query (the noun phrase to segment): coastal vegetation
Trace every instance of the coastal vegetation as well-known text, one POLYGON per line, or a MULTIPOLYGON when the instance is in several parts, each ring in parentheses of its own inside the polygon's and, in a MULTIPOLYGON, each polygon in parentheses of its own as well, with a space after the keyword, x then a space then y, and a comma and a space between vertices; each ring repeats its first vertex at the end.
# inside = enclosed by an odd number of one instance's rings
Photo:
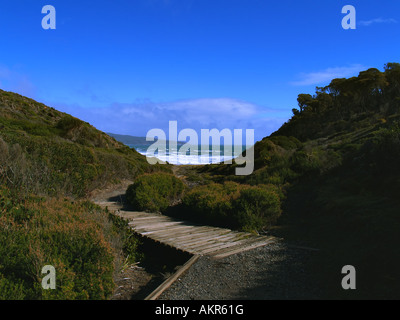
POLYGON ((160 173, 147 174, 139 176, 132 185, 129 186, 126 192, 126 196, 128 201, 136 210, 152 212, 160 212, 165 211, 168 207, 172 205, 181 198, 185 189, 184 183, 178 178, 171 174, 159 172, 160 173))
POLYGON ((327 298, 399 298, 400 280, 398 269, 400 262, 400 252, 397 248, 400 241, 400 204, 398 194, 400 187, 400 95, 400 63, 387 63, 382 72, 375 68, 361 72, 358 76, 346 79, 334 79, 325 87, 317 87, 315 94, 299 94, 297 108, 293 108, 293 116, 278 131, 254 144, 255 172, 247 177, 234 175, 236 165, 213 165, 184 167, 180 169, 188 186, 181 203, 164 211, 167 213, 209 224, 256 232, 265 232, 284 238, 288 241, 319 249, 319 255, 308 263, 315 280, 323 288, 327 298), (357 267, 358 283, 357 290, 351 292, 340 289, 342 267, 349 264, 357 267))
POLYGON ((157 212, 207 224, 260 233, 266 233, 285 238, 288 242, 319 249, 319 254, 309 261, 308 270, 312 270, 315 281, 323 287, 327 298, 398 298, 400 290, 400 252, 397 248, 400 242, 399 195, 400 185, 400 63, 387 63, 383 70, 369 69, 350 79, 334 79, 325 87, 317 87, 315 94, 300 94, 292 117, 278 130, 254 145, 254 173, 248 176, 235 176, 236 165, 179 166, 174 175, 170 165, 149 165, 143 156, 85 122, 17 94, 0 90, 0 299, 107 299, 113 291, 113 275, 121 261, 129 257, 132 262, 139 259, 138 240, 126 230, 126 223, 85 199, 93 192, 126 179, 135 182, 127 189, 126 198, 137 210, 157 212), (45 292, 39 287, 40 269, 45 264, 55 265, 59 273, 60 289, 55 292, 45 292), (357 267, 358 287, 353 293, 340 289, 341 269, 345 264, 357 267))
POLYGON ((142 257, 138 249, 139 241, 129 230, 125 222, 87 200, 92 191, 118 183, 124 179, 134 180, 140 174, 160 170, 170 172, 169 166, 150 166, 143 156, 85 122, 30 99, 17 94, 0 90, 0 299, 108 299, 114 290, 114 275, 119 272, 123 263, 132 263, 142 257), (57 290, 43 290, 40 283, 42 267, 52 264, 57 270, 57 290))
POLYGON ((279 191, 274 185, 264 185, 252 186, 240 184, 233 182, 227 182, 220 184, 211 182, 211 183, 194 188, 185 194, 183 198, 181 211, 186 213, 185 218, 191 220, 195 220, 219 226, 251 232, 255 230, 271 226, 276 222, 281 213, 281 200, 279 195, 279 191))
POLYGON ((235 177, 231 166, 213 165, 192 169, 191 180, 200 184, 207 180, 222 183, 233 181, 246 185, 273 184, 282 194, 282 213, 276 224, 269 228, 269 233, 297 243, 320 249, 318 257, 311 261, 309 267, 314 273, 314 278, 324 289, 327 298, 399 298, 400 280, 398 269, 400 262, 400 252, 397 248, 400 241, 400 204, 398 194, 400 187, 400 167, 398 163, 400 156, 400 63, 387 63, 382 71, 371 69, 361 72, 358 76, 347 79, 333 79, 327 87, 317 87, 315 95, 299 94, 298 107, 293 109, 293 117, 272 135, 255 144, 255 172, 247 177, 235 177), (351 264, 357 268, 358 280, 357 290, 350 292, 340 289, 341 267, 351 264))

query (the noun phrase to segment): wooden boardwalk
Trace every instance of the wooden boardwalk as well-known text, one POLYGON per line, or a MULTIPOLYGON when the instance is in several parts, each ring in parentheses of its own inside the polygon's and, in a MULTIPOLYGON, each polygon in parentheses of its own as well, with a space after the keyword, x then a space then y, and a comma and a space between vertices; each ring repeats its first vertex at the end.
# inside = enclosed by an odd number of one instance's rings
POLYGON ((122 205, 111 201, 97 202, 97 204, 103 207, 107 207, 110 211, 128 220, 131 227, 136 233, 160 243, 170 246, 182 251, 195 255, 207 255, 217 259, 226 257, 234 254, 270 244, 275 241, 275 237, 261 236, 249 233, 233 231, 229 229, 200 225, 184 221, 177 220, 160 214, 152 213, 138 212, 123 210, 122 205))

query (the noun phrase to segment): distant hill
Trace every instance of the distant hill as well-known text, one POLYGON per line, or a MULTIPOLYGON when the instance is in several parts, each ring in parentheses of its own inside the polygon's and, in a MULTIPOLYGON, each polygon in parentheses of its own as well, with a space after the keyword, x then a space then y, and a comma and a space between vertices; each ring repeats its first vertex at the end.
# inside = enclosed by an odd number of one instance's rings
POLYGON ((146 137, 140 137, 136 136, 124 135, 112 133, 107 133, 109 136, 114 138, 118 141, 126 145, 146 145, 150 143, 147 140, 146 142, 146 137))
MULTIPOLYGON (((147 141, 145 137, 132 136, 128 135, 124 135, 112 133, 107 133, 109 136, 114 138, 118 141, 126 145, 148 146, 152 145, 155 142, 151 141, 147 141)), ((185 142, 179 141, 177 143, 178 147, 186 143, 185 142)), ((169 143, 169 140, 166 140, 166 143, 169 143)))

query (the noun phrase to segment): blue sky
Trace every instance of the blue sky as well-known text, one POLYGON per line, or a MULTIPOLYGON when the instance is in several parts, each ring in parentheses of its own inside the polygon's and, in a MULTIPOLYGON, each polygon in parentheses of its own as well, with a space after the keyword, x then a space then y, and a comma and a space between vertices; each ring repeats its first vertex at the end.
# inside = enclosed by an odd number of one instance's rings
POLYGON ((168 129, 168 121, 178 120, 178 128, 209 129, 255 129, 255 137, 259 139, 270 134, 291 117, 291 109, 297 106, 296 98, 299 93, 313 93, 316 86, 327 85, 332 78, 353 76, 370 67, 381 69, 386 62, 400 62, 400 1, 384 0, 267 1, 263 0, 132 0, 100 1, 50 0, 3 0, 0 4, 0 88, 26 95, 91 123, 102 131, 143 136, 152 128, 168 129), (357 30, 344 30, 341 26, 342 6, 352 4, 357 9, 357 30), (40 24, 45 15, 40 12, 44 5, 53 5, 56 10, 56 30, 44 30, 40 24))

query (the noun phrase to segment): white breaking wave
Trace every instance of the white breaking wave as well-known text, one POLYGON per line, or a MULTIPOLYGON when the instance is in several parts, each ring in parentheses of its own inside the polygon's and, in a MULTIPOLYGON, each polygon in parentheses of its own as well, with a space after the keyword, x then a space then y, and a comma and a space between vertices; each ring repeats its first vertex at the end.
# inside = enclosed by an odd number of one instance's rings
POLYGON ((174 150, 170 153, 168 149, 164 152, 156 154, 147 152, 147 148, 140 147, 136 147, 135 150, 144 156, 155 157, 161 161, 176 165, 185 165, 189 164, 193 165, 216 164, 221 163, 232 160, 240 155, 240 154, 223 155, 223 151, 217 150, 214 154, 211 152, 208 154, 202 154, 201 150, 197 149, 193 150, 191 155, 187 155, 177 153, 177 150, 174 150))

